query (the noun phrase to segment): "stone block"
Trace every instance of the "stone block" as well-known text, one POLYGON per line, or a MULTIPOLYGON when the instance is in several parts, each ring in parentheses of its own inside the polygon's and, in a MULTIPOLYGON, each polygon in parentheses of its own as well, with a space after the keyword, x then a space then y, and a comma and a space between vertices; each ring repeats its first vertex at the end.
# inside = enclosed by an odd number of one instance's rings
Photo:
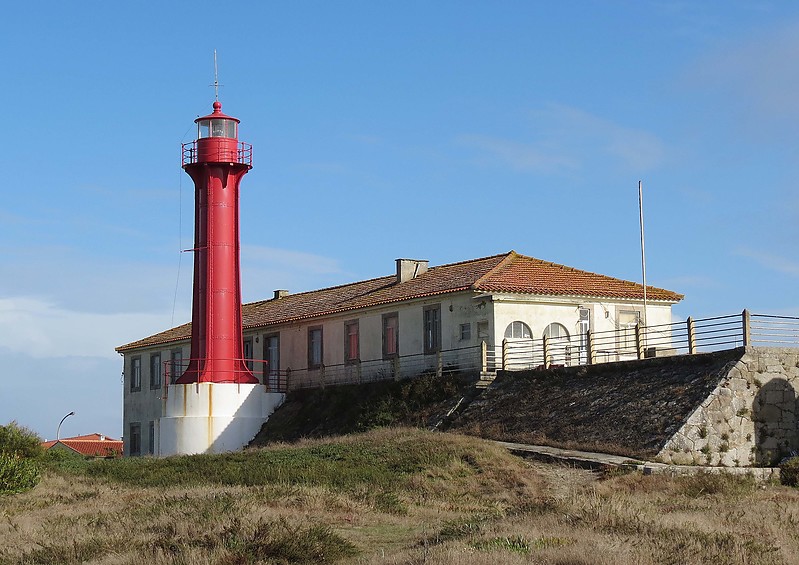
POLYGON ((671 452, 669 457, 670 463, 678 465, 691 465, 695 464, 694 454, 690 452, 678 452, 671 452))

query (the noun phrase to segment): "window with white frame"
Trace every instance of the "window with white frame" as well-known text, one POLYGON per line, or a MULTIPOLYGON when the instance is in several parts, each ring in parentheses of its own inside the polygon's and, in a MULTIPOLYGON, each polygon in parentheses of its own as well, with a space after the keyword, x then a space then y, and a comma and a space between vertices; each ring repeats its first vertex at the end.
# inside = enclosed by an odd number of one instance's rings
POLYGON ((506 327, 504 335, 505 338, 520 339, 528 339, 532 337, 532 334, 529 327, 524 322, 518 321, 514 321, 506 327))
POLYGON ((621 353, 634 353, 636 349, 635 329, 641 318, 641 312, 634 310, 624 310, 620 309, 617 313, 617 346, 621 353))
POLYGON ((552 339, 564 339, 568 340, 569 336, 569 332, 567 331, 566 327, 559 323, 550 323, 545 329, 542 336, 552 339))

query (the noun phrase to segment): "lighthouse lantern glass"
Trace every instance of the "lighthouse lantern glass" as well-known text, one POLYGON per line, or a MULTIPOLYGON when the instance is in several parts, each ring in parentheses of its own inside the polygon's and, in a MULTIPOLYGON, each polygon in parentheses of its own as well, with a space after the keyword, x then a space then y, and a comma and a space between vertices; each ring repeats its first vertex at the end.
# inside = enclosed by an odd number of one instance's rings
POLYGON ((200 120, 198 123, 198 138, 216 137, 229 138, 235 139, 237 137, 236 128, 237 124, 235 120, 225 119, 211 119, 207 120, 200 120))

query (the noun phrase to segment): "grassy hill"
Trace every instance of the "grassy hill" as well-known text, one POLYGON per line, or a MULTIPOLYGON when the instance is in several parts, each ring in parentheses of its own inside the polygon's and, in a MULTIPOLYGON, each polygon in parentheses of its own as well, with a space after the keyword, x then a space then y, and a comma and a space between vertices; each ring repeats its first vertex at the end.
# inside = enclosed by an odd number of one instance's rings
POLYGON ((285 402, 267 421, 251 445, 262 446, 275 441, 293 441, 303 438, 317 438, 366 431, 377 427, 399 425, 430 428, 436 425, 461 398, 474 396, 477 392, 475 388, 475 377, 455 374, 448 374, 439 378, 434 375, 426 375, 398 381, 386 380, 358 385, 349 385, 294 391, 288 394, 285 402))
POLYGON ((65 457, 50 462, 41 483, 30 492, 0 498, 0 563, 125 564, 353 563, 494 565, 500 563, 605 564, 704 563, 755 564, 795 563, 799 542, 793 528, 799 514, 799 491, 787 487, 755 484, 750 479, 708 475, 680 478, 631 474, 599 477, 585 470, 526 462, 478 438, 406 428, 390 428, 320 440, 303 440, 289 445, 280 443, 229 455, 87 461, 65 457))

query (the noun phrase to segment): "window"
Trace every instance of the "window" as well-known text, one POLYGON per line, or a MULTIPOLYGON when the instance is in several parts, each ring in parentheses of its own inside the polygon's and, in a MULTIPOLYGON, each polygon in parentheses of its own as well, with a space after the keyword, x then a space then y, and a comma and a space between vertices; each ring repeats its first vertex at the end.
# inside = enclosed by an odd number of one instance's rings
POLYGON ((617 314, 617 325, 618 347, 623 353, 626 349, 628 352, 635 352, 636 348, 635 328, 639 324, 641 312, 634 310, 619 310, 617 314))
POLYGON ((322 365, 323 355, 323 342, 322 344, 323 333, 321 327, 313 327, 308 329, 308 369, 314 369, 318 368, 322 365))
POLYGON ((345 322, 345 361, 348 363, 353 363, 359 361, 359 322, 355 319, 354 321, 345 322))
POLYGON ((440 305, 425 306, 423 315, 424 333, 424 349, 425 353, 433 353, 441 350, 441 310, 440 305))
POLYGON ((520 321, 515 321, 508 325, 505 331, 504 338, 521 338, 530 339, 532 336, 530 329, 526 324, 520 321))
POLYGON ((568 340, 569 334, 566 328, 562 324, 556 323, 550 323, 545 329, 543 335, 550 339, 557 339, 568 340))
POLYGON ((398 314, 396 313, 384 314, 383 317, 383 356, 387 358, 397 356, 399 352, 398 314))
POLYGON ((460 341, 471 341, 471 323, 465 323, 460 325, 460 341))
POLYGON ((128 452, 130 456, 137 456, 141 455, 141 424, 137 422, 130 424, 129 432, 130 430, 128 445, 128 452))
POLYGON ((218 137, 236 138, 236 129, 237 124, 234 120, 226 119, 212 119, 208 120, 200 120, 198 123, 198 138, 218 137))
POLYGON ((150 420, 149 424, 149 428, 148 439, 149 443, 148 448, 148 452, 151 456, 155 454, 155 422, 150 420))
POLYGON ((161 387, 161 357, 160 353, 155 353, 150 355, 150 389, 157 389, 161 387))
POLYGON ((133 357, 131 360, 131 370, 130 389, 132 392, 141 390, 141 357, 133 357))
POLYGON ((489 326, 488 321, 477 321, 477 336, 479 340, 489 340, 489 326))
POLYGON ((279 382, 280 360, 280 343, 279 334, 264 335, 264 358, 267 364, 264 384, 268 385, 270 390, 277 390, 279 382))
POLYGON ((548 343, 548 356, 547 363, 568 366, 571 362, 571 358, 572 350, 570 342, 570 336, 565 326, 559 323, 551 323, 544 330, 543 335, 548 343))
POLYGON ((578 325, 579 331, 579 348, 580 364, 586 364, 588 360, 588 333, 590 329, 591 315, 591 310, 588 308, 579 308, 579 321, 578 325))
POLYGON ((246 362, 247 367, 251 372, 253 369, 253 360, 254 356, 253 341, 253 337, 249 337, 243 339, 243 355, 246 362))
POLYGON ((180 377, 183 371, 183 354, 182 349, 171 350, 170 359, 170 375, 169 373, 170 384, 174 384, 176 380, 180 377))

